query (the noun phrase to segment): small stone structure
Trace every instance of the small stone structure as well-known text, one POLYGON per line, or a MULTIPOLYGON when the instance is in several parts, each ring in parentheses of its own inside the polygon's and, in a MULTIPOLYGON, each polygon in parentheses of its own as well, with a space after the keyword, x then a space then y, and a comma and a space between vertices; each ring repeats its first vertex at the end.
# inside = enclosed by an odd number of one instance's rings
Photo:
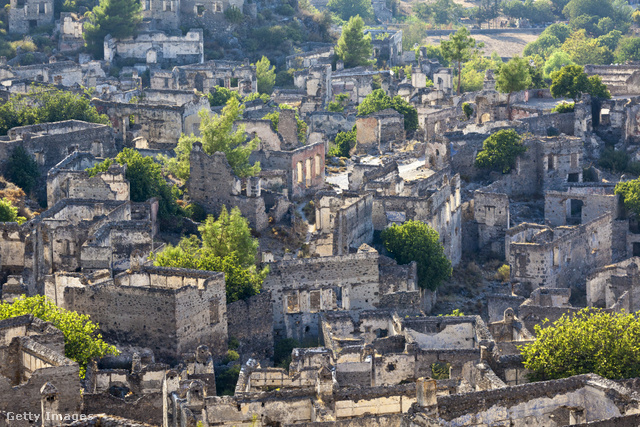
POLYGON ((356 154, 382 154, 391 150, 394 143, 404 141, 405 137, 404 124, 404 119, 403 115, 392 109, 386 109, 356 119, 357 137, 356 154))
POLYGON ((217 86, 224 87, 233 91, 237 91, 241 96, 245 96, 257 92, 256 66, 241 62, 215 60, 174 67, 171 71, 167 70, 154 70, 151 75, 151 88, 155 89, 196 90, 203 93, 211 92, 217 86))

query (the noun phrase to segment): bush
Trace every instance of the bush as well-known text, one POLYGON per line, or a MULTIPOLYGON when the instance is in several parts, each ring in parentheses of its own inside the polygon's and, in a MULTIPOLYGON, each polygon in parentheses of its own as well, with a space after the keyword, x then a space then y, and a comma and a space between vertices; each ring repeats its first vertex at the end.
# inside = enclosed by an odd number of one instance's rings
POLYGON ((500 267, 499 267, 497 271, 496 278, 504 283, 506 283, 510 281, 510 266, 506 264, 505 264, 500 267))
POLYGON ((231 6, 224 11, 225 18, 230 22, 233 23, 239 23, 243 21, 244 19, 244 15, 241 10, 237 7, 235 6, 231 6))
POLYGON ((281 340, 275 344, 274 349, 274 365, 288 370, 289 365, 291 362, 291 353, 293 349, 300 347, 300 343, 295 339, 291 338, 287 338, 281 340))
POLYGON ((426 223, 410 220, 401 225, 394 224, 381 232, 381 236, 385 249, 394 257, 399 264, 404 265, 416 260, 418 277, 418 285, 422 288, 435 290, 446 280, 451 276, 452 270, 451 263, 445 255, 443 246, 440 241, 438 232, 426 223))
POLYGON ((240 344, 238 339, 234 337, 229 337, 228 344, 228 348, 231 350, 236 350, 239 348, 240 344))
POLYGON ((216 391, 218 396, 233 396, 235 392, 235 388, 238 380, 240 371, 241 369, 240 365, 234 365, 229 368, 225 369, 215 369, 216 385, 216 391))
POLYGON ((233 350, 229 349, 231 350, 228 350, 226 355, 223 359, 222 363, 225 364, 239 360, 240 357, 237 351, 233 350))
POLYGON ((472 115, 474 111, 473 107, 468 103, 466 102, 465 101, 462 105, 462 109, 467 119, 468 121, 472 115))
POLYGON ((294 8, 288 4, 281 4, 275 9, 276 13, 277 13, 283 16, 292 16, 296 13, 295 12, 294 8))
POLYGON ((202 222, 206 220, 207 214, 204 208, 200 205, 196 203, 190 203, 184 208, 184 212, 185 216, 197 222, 202 222))
POLYGON ((564 101, 558 104, 550 111, 560 113, 565 113, 574 112, 575 103, 569 103, 564 101))
POLYGON ((640 358, 640 321, 637 313, 608 313, 597 309, 586 308, 572 315, 565 314, 550 325, 547 319, 542 325, 535 325, 535 334, 537 338, 534 342, 521 348, 524 366, 530 371, 530 380, 537 381, 559 379, 582 374, 593 373, 609 379, 634 378, 640 376, 640 366, 637 362, 640 358))
POLYGON ((614 173, 620 173, 626 170, 627 166, 629 162, 629 158, 628 154, 624 151, 616 150, 612 147, 608 147, 603 150, 603 153, 598 161, 598 165, 603 168, 609 170, 614 173))
POLYGON ((356 142, 357 132, 355 126, 352 130, 347 132, 339 132, 336 137, 334 146, 329 149, 328 155, 331 157, 341 157, 350 158, 350 151, 356 146, 356 142))
POLYGON ((504 173, 508 173, 514 165, 517 157, 526 152, 527 148, 523 144, 522 139, 518 133, 512 129, 503 129, 493 134, 484 141, 482 151, 478 153, 475 162, 475 166, 481 169, 488 169, 498 171, 504 173))
POLYGON ((26 219, 26 218, 18 216, 18 208, 13 206, 11 201, 3 197, 0 201, 0 222, 18 222, 18 224, 22 224, 26 219))

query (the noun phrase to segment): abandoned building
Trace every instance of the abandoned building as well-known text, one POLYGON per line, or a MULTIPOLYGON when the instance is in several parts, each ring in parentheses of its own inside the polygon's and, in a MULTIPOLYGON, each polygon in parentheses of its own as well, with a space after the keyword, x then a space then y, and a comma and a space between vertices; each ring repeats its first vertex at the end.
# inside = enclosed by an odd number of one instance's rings
POLYGON ((142 33, 127 39, 115 39, 109 36, 105 37, 104 46, 104 58, 109 62, 132 59, 151 66, 156 65, 180 65, 204 62, 203 29, 192 29, 185 35, 172 35, 161 32, 152 32, 142 33))
POLYGON ((9 32, 24 34, 35 28, 54 24, 54 0, 48 0, 43 1, 39 0, 11 0, 8 15, 9 32))
POLYGON ((257 92, 257 81, 255 65, 251 65, 247 63, 228 61, 214 61, 209 61, 174 67, 171 71, 167 70, 153 70, 151 77, 151 89, 196 90, 203 93, 210 93, 216 86, 223 87, 238 92, 239 95, 244 96, 257 92))

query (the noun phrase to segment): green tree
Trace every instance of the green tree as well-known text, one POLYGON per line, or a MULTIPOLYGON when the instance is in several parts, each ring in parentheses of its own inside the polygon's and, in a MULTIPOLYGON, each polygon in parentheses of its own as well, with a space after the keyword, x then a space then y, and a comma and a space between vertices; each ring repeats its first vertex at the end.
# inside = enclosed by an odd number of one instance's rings
POLYGON ((214 89, 207 94, 208 99, 211 107, 223 106, 227 104, 230 98, 240 99, 238 92, 219 86, 215 86, 214 89))
POLYGON ((616 62, 623 63, 629 61, 640 61, 640 38, 636 37, 628 37, 621 40, 618 45, 615 54, 616 62))
POLYGON ((66 91, 59 90, 46 87, 39 87, 26 94, 12 96, 8 102, 0 106, 0 134, 5 135, 13 127, 68 120, 80 120, 95 123, 110 124, 108 117, 97 112, 96 108, 91 105, 89 99, 85 96, 66 91))
POLYGON ((211 155, 217 152, 221 152, 225 154, 228 162, 234 173, 239 177, 246 177, 256 175, 260 170, 259 161, 251 166, 249 159, 250 153, 257 148, 259 140, 255 138, 246 143, 245 128, 242 124, 234 131, 234 122, 241 118, 244 107, 236 97, 230 97, 221 114, 211 116, 204 110, 199 113, 201 121, 200 128, 201 137, 181 135, 175 150, 176 156, 173 158, 161 157, 167 171, 177 177, 186 181, 190 174, 190 156, 194 142, 200 142, 205 153, 211 155))
POLYGON ((497 171, 504 173, 508 173, 514 165, 518 156, 527 151, 527 147, 524 146, 520 135, 514 129, 502 129, 489 136, 483 143, 483 150, 477 154, 475 161, 475 166, 481 169, 487 169, 497 171))
MULTIPOLYGON (((615 190, 615 194, 620 195, 623 201, 625 208, 636 215, 640 216, 640 178, 633 180, 627 181, 623 181, 616 184, 615 190)), ((625 166, 626 168, 626 161, 625 166)))
POLYGON ((16 185, 21 188, 25 193, 29 194, 36 184, 40 175, 37 163, 34 159, 26 150, 22 145, 17 145, 12 151, 7 163, 7 178, 16 185))
POLYGON ((588 93, 594 96, 605 98, 610 98, 610 93, 602 83, 599 76, 595 76, 589 77, 584 71, 583 67, 576 65, 567 65, 560 70, 553 73, 552 76, 551 93, 553 97, 568 97, 576 100, 584 93, 588 93))
POLYGON ((93 9, 89 16, 89 22, 85 23, 84 28, 84 34, 85 43, 89 51, 98 59, 103 58, 104 50, 104 40, 105 36, 110 35, 117 39, 127 38, 136 34, 137 26, 142 20, 142 3, 137 1, 123 0, 100 0, 100 4, 93 9))
POLYGON ((271 64, 269 60, 266 56, 262 56, 262 57, 256 64, 256 68, 258 92, 262 94, 270 94, 272 90, 275 83, 276 76, 275 71, 275 66, 271 68, 271 64))
POLYGON ((18 224, 22 224, 27 219, 24 217, 18 216, 18 208, 13 206, 10 200, 6 198, 2 198, 0 201, 0 222, 18 222, 18 224))
POLYGON ((350 158, 350 151, 356 146, 357 136, 357 131, 355 125, 352 130, 347 132, 338 132, 338 133, 335 139, 335 145, 329 149, 328 155, 331 157, 343 157, 350 158))
POLYGON ((197 236, 183 237, 177 246, 170 245, 152 258, 155 266, 196 269, 225 272, 227 304, 259 293, 262 283, 268 273, 268 269, 257 270, 254 263, 257 252, 258 241, 252 238, 247 220, 242 217, 238 208, 234 207, 230 213, 223 207, 220 215, 216 221, 211 215, 199 228, 202 237, 201 241, 197 236))
POLYGON ((362 102, 357 108, 358 114, 363 116, 387 109, 393 109, 395 110, 404 116, 404 126, 405 130, 410 131, 417 129, 418 123, 417 111, 414 107, 399 96, 392 98, 387 95, 383 89, 376 89, 366 96, 362 102))
MULTIPOLYGON (((617 30, 613 30, 597 38, 597 41, 599 45, 606 47, 611 51, 615 51, 617 48, 621 38, 622 38, 622 32, 617 30)), ((618 59, 615 60, 618 61, 618 59)))
MULTIPOLYGON (((544 328, 539 325, 535 326, 536 341, 521 348, 524 366, 530 371, 530 379, 535 381, 556 379, 589 373, 593 373, 611 379, 635 378, 640 375, 640 366, 637 362, 640 357, 640 323, 637 313, 608 313, 594 308, 586 308, 572 315, 566 313, 558 320, 544 328)), ((545 321, 542 326, 546 326, 549 322, 545 321)))
POLYGON ((328 9, 337 15, 341 19, 345 21, 350 20, 355 17, 358 16, 366 20, 373 19, 374 14, 371 0, 330 0, 327 4, 328 9))
POLYGON ((567 53, 561 50, 556 50, 549 58, 545 63, 543 69, 545 78, 550 78, 554 72, 558 71, 567 65, 575 65, 575 64, 567 53))
POLYGON ((80 314, 74 311, 69 311, 58 307, 46 297, 42 296, 25 297, 21 296, 12 303, 0 303, 0 320, 30 314, 40 319, 51 323, 63 333, 65 341, 65 356, 77 362, 80 367, 80 376, 84 378, 87 364, 93 359, 103 357, 110 354, 117 356, 118 352, 115 347, 104 342, 101 335, 98 331, 99 326, 91 321, 89 316, 80 314))
POLYGON ((423 22, 417 21, 411 21, 407 27, 403 28, 403 35, 402 42, 404 50, 413 50, 415 46, 420 44, 425 37, 427 33, 427 26, 423 22))
POLYGON ((360 16, 356 16, 349 19, 342 29, 342 34, 336 45, 335 50, 337 57, 341 59, 344 63, 345 68, 350 68, 369 64, 373 49, 371 43, 371 34, 364 35, 364 21, 360 16))
POLYGON ((590 16, 595 16, 599 19, 603 17, 614 15, 614 11, 610 0, 570 0, 564 8, 563 13, 568 19, 573 20, 583 15, 590 16))
POLYGON ((525 90, 530 86, 532 80, 529 71, 528 64, 526 60, 516 55, 508 62, 501 67, 498 77, 496 80, 496 89, 502 93, 508 93, 507 102, 507 108, 509 119, 511 120, 510 98, 513 92, 525 90))
POLYGON ((386 250, 392 254, 399 264, 408 264, 413 261, 417 262, 418 283, 421 288, 435 290, 446 280, 451 276, 452 270, 451 263, 444 254, 444 248, 440 241, 438 232, 428 225, 420 221, 410 220, 401 225, 394 224, 381 232, 382 241, 386 250))
POLYGON ((258 240, 252 237, 248 222, 242 215, 240 211, 237 207, 232 208, 231 213, 229 213, 224 205, 216 221, 213 216, 209 215, 203 225, 198 228, 202 235, 203 246, 210 250, 213 255, 222 258, 232 253, 235 253, 241 266, 248 267, 255 264, 258 245, 258 240))
POLYGON ((545 57, 549 56, 552 52, 560 47, 562 43, 556 36, 549 34, 542 34, 534 41, 526 45, 522 55, 526 55, 524 56, 539 55, 545 57))
POLYGON ((606 47, 600 45, 597 40, 587 36, 585 30, 583 29, 573 33, 564 43, 560 49, 568 53, 572 61, 578 65, 597 64, 610 64, 613 60, 613 53, 606 47))
POLYGON ((107 159, 91 168, 86 169, 90 176, 107 171, 114 161, 121 165, 126 165, 126 171, 125 176, 130 184, 130 197, 133 202, 143 202, 151 198, 155 197, 159 199, 159 215, 163 218, 167 218, 178 214, 177 195, 176 191, 167 183, 162 174, 162 166, 151 157, 141 155, 137 150, 130 148, 125 148, 113 159, 107 159))
POLYGON ((458 79, 457 94, 460 94, 461 80, 461 74, 462 62, 467 61, 472 57, 473 50, 476 46, 475 39, 471 38, 469 30, 465 27, 461 27, 456 33, 449 36, 449 40, 443 40, 441 43, 441 48, 443 55, 447 61, 457 63, 458 79))

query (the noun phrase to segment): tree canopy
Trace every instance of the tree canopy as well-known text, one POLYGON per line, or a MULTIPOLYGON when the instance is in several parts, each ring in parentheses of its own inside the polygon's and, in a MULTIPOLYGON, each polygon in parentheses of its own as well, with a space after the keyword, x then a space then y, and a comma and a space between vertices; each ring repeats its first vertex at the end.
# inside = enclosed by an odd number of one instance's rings
POLYGON ((383 231, 381 237, 385 248, 396 260, 400 264, 408 264, 413 261, 417 262, 418 283, 421 288, 435 290, 452 275, 451 261, 445 256, 443 246, 440 242, 438 232, 428 225, 420 221, 410 220, 401 225, 394 224, 383 231))
POLYGON ((564 378, 580 374, 593 373, 611 379, 634 378, 640 376, 640 366, 637 362, 640 358, 640 320, 637 313, 608 313, 594 308, 586 308, 572 315, 566 313, 558 320, 544 328, 539 325, 535 326, 536 341, 521 348, 524 366, 530 371, 530 378, 535 381, 564 378))
POLYGON ((269 60, 266 56, 262 56, 262 57, 256 64, 256 68, 258 92, 262 94, 270 94, 275 84, 276 75, 275 70, 275 66, 271 68, 271 64, 269 60))
POLYGON ((99 5, 93 8, 89 16, 89 22, 85 23, 84 28, 84 37, 87 48, 97 59, 102 59, 104 52, 104 39, 108 34, 117 39, 126 38, 135 35, 137 30, 137 26, 142 20, 142 3, 138 1, 124 0, 100 0, 99 5))
POLYGON ((200 142, 205 153, 211 155, 218 151, 225 154, 228 162, 234 173, 239 177, 252 176, 260 172, 259 161, 251 165, 249 159, 250 153, 257 148, 259 140, 255 138, 247 142, 244 125, 239 125, 235 131, 233 129, 235 121, 241 119, 244 106, 237 98, 232 96, 228 100, 221 114, 212 116, 203 110, 199 114, 201 120, 200 129, 201 136, 187 135, 181 136, 175 149, 176 156, 172 158, 161 157, 168 172, 185 181, 190 177, 190 156, 194 142, 200 142))
POLYGON ((576 100, 584 93, 588 93, 594 96, 604 98, 610 98, 611 96, 605 85, 602 82, 599 76, 593 76, 589 77, 584 71, 583 66, 573 65, 567 65, 552 74, 552 83, 550 88, 552 96, 556 98, 561 97, 568 97, 576 100))
POLYGON ((178 206, 176 202, 177 196, 176 191, 165 180, 162 173, 162 168, 160 164, 154 161, 153 157, 143 156, 136 149, 129 148, 125 148, 113 159, 107 159, 91 168, 86 169, 90 176, 107 171, 111 165, 115 162, 121 165, 126 165, 126 170, 125 177, 130 183, 130 199, 135 202, 143 202, 153 197, 159 198, 159 215, 165 219, 178 213, 178 206))
POLYGON ((470 31, 465 27, 461 27, 456 33, 449 36, 449 40, 443 40, 441 43, 442 54, 447 61, 457 63, 458 77, 457 93, 460 94, 461 78, 461 67, 462 62, 468 61, 471 57, 476 46, 476 41, 470 35, 470 31))
POLYGON ((514 165, 518 156, 524 153, 527 149, 523 144, 521 136, 514 129, 502 129, 489 136, 483 143, 483 149, 477 155, 475 161, 475 166, 481 169, 487 169, 497 171, 504 173, 508 173, 514 165))
POLYGON ((350 131, 346 132, 338 132, 337 137, 336 135, 334 146, 330 148, 328 152, 328 156, 333 157, 350 157, 350 151, 355 147, 357 139, 357 130, 354 124, 354 128, 350 131))
POLYGON ((249 225, 237 207, 233 208, 230 214, 224 206, 217 220, 211 215, 198 229, 201 234, 202 240, 194 235, 182 238, 177 247, 170 245, 152 258, 155 266, 185 268, 212 271, 220 271, 225 273, 227 301, 229 303, 252 296, 259 293, 262 283, 268 273, 268 269, 258 270, 255 265, 258 244, 257 240, 251 237, 249 225))
POLYGON ((507 109, 509 113, 509 119, 511 119, 510 108, 510 97, 513 92, 525 90, 530 86, 532 81, 527 61, 517 55, 501 67, 498 77, 496 80, 496 89, 502 93, 508 93, 507 104, 507 109))
POLYGON ((329 0, 327 4, 328 9, 335 14, 341 19, 345 21, 349 20, 354 17, 358 16, 366 20, 373 18, 374 14, 371 0, 329 0))
POLYGON ((26 94, 13 95, 6 103, 0 106, 0 134, 5 135, 13 127, 68 120, 78 120, 96 123, 106 124, 110 123, 107 116, 98 113, 95 107, 91 105, 88 97, 70 92, 46 87, 34 88, 26 94))
POLYGON ((404 126, 405 130, 410 131, 417 129, 418 125, 418 121, 417 110, 400 96, 396 96, 392 98, 387 95, 383 89, 377 89, 368 94, 357 108, 359 115, 366 115, 386 109, 393 109, 395 110, 404 116, 404 126))
POLYGON ((619 41, 615 54, 615 58, 616 62, 623 63, 629 61, 640 61, 640 38, 636 37, 628 37, 619 41))
POLYGON ((99 326, 91 321, 89 316, 80 314, 74 311, 69 311, 58 307, 46 297, 37 295, 32 297, 21 296, 12 303, 0 302, 0 320, 30 314, 40 319, 51 323, 63 333, 65 341, 65 356, 77 362, 80 367, 80 376, 84 378, 87 364, 93 359, 103 357, 110 354, 117 355, 118 351, 115 347, 104 342, 101 335, 98 331, 99 326))
POLYGON ((345 68, 350 68, 369 64, 373 49, 371 43, 371 34, 364 35, 364 21, 359 15, 350 18, 348 22, 342 27, 342 34, 336 45, 335 50, 337 57, 341 59, 344 63, 345 68))
POLYGON ((574 63, 579 65, 596 64, 609 64, 613 62, 613 54, 608 47, 600 45, 598 40, 591 38, 586 35, 586 31, 583 29, 573 33, 563 44, 561 48, 564 52, 568 53, 570 58, 574 63))

